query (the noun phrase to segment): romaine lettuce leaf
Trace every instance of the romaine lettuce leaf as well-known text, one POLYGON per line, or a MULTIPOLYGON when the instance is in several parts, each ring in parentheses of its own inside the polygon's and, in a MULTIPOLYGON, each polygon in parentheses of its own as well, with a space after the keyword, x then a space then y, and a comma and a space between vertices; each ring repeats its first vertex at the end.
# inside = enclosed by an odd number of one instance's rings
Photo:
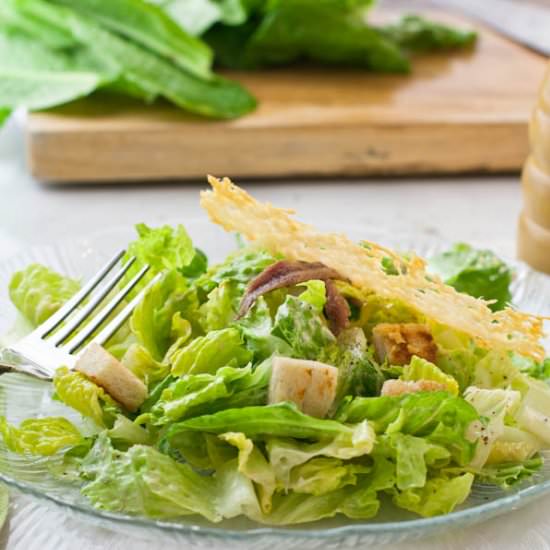
POLYGON ((293 351, 289 344, 280 337, 273 334, 273 322, 268 304, 263 296, 258 298, 253 306, 244 317, 234 324, 241 332, 247 348, 253 352, 256 360, 262 360, 275 354, 283 356, 291 356, 293 351))
POLYGON ((217 370, 216 374, 193 374, 185 375, 171 383, 167 388, 163 390, 158 400, 152 407, 150 413, 145 419, 156 425, 164 425, 194 416, 209 414, 225 409, 231 408, 266 404, 271 370, 271 361, 266 361, 253 370, 251 366, 241 368, 223 367, 217 370))
POLYGON ((131 371, 148 386, 154 385, 165 378, 169 374, 170 368, 168 364, 159 362, 153 359, 148 350, 144 347, 138 344, 132 344, 125 353, 122 359, 123 365, 131 371))
POLYGON ((57 369, 53 379, 53 383, 55 390, 55 395, 58 399, 84 416, 91 419, 100 427, 111 427, 117 416, 122 413, 120 406, 100 387, 95 384, 80 373, 76 371, 72 371, 65 367, 57 369))
POLYGON ((450 461, 451 456, 449 451, 443 446, 431 443, 426 439, 400 433, 391 433, 393 434, 380 436, 377 440, 374 451, 374 455, 381 455, 395 463, 396 467, 395 476, 395 485, 399 490, 404 491, 413 488, 419 488, 425 485, 429 468, 440 468, 447 465, 450 461))
MULTIPOLYGON (((335 457, 347 459, 368 454, 372 449, 375 437, 374 432, 367 422, 348 425, 332 420, 324 420, 310 417, 300 412, 295 406, 288 403, 258 407, 248 407, 224 410, 214 414, 194 418, 170 425, 161 443, 161 448, 165 448, 170 452, 176 451, 189 460, 189 452, 195 453, 203 434, 219 434, 232 431, 238 431, 253 439, 270 437, 304 439, 318 442, 325 446, 329 445, 335 457)), ((306 453, 312 451, 306 448, 306 453)))
POLYGON ((341 422, 355 423, 367 420, 378 434, 400 433, 420 437, 431 443, 443 446, 450 452, 455 462, 460 465, 466 465, 472 460, 476 447, 476 441, 472 439, 469 430, 472 423, 479 420, 479 415, 473 406, 460 397, 451 395, 446 392, 422 392, 393 397, 387 396, 366 398, 358 397, 343 403, 334 417, 341 422))
POLYGON ((403 369, 403 373, 400 379, 407 381, 429 380, 444 384, 446 387, 447 391, 453 395, 458 395, 459 391, 459 387, 457 381, 451 376, 445 373, 432 363, 424 359, 417 356, 413 356, 409 365, 406 365, 403 369))
POLYGON ((403 48, 409 51, 427 51, 451 49, 455 48, 472 46, 475 43, 477 36, 474 31, 465 31, 436 22, 427 20, 423 17, 416 15, 406 15, 397 23, 391 24, 381 28, 384 35, 403 48))
POLYGON ((164 274, 147 292, 135 309, 130 320, 130 326, 139 343, 145 347, 156 361, 162 361, 171 345, 179 338, 191 336, 192 328, 190 323, 186 318, 196 317, 198 304, 193 289, 189 288, 185 278, 173 269, 164 274))
POLYGON ((463 502, 469 495, 474 478, 474 475, 470 473, 465 473, 455 477, 437 476, 429 479, 423 487, 417 488, 412 488, 401 492, 397 492, 393 498, 393 502, 400 507, 425 517, 429 517, 449 513, 459 504, 463 502))
POLYGON ((46 320, 54 313, 70 298, 80 289, 80 283, 73 279, 61 275, 44 266, 37 264, 32 264, 23 270, 16 272, 12 277, 9 284, 9 292, 11 300, 17 308, 34 326, 38 326, 46 320))
POLYGON ((449 250, 430 259, 429 264, 430 271, 440 276, 444 281, 459 291, 476 297, 495 301, 490 307, 495 311, 503 309, 511 300, 510 285, 512 281, 512 270, 490 250, 477 250, 465 243, 457 243, 449 250))
POLYGON ((260 521, 273 525, 287 525, 305 523, 332 517, 341 514, 353 519, 366 519, 374 517, 378 512, 380 505, 375 489, 366 481, 355 486, 349 485, 337 490, 319 495, 312 495, 304 493, 291 492, 287 494, 278 493, 274 496, 272 512, 269 516, 264 516, 260 521))
POLYGON ((94 0, 55 0, 55 2, 66 5, 90 17, 106 28, 127 37, 159 55, 171 60, 184 70, 198 77, 209 79, 212 75, 211 68, 213 57, 212 52, 204 42, 191 36, 180 26, 176 23, 160 8, 142 0, 112 0, 105 2, 94 0))
POLYGON ((384 379, 384 375, 375 361, 373 356, 367 347, 367 342, 363 330, 358 327, 353 327, 342 332, 338 338, 338 345, 326 348, 319 359, 324 362, 338 367, 338 384, 335 401, 336 407, 345 396, 370 396, 379 395, 384 379))
POLYGON ((357 435, 355 440, 347 438, 335 437, 329 440, 322 440, 316 443, 305 442, 283 437, 266 437, 266 449, 270 464, 272 467, 279 485, 286 489, 290 488, 292 474, 296 475, 297 468, 310 462, 319 457, 324 457, 345 460, 366 454, 358 445, 358 440, 373 437, 372 432, 363 434, 359 433, 365 428, 365 424, 359 424, 362 428, 357 430, 357 435))
POLYGON ((529 459, 523 460, 516 462, 504 462, 497 464, 486 465, 476 476, 476 482, 491 484, 507 489, 529 477, 541 469, 543 461, 539 454, 529 459))
POLYGON ((274 471, 267 461, 265 457, 252 441, 246 437, 243 433, 235 432, 227 432, 218 437, 238 449, 238 471, 252 481, 257 489, 260 503, 262 511, 267 514, 271 511, 272 505, 272 498, 276 488, 276 480, 274 471))
POLYGON ((204 336, 196 338, 176 353, 172 359, 172 375, 179 376, 186 374, 193 374, 206 373, 215 374, 218 369, 224 366, 232 366, 236 367, 245 365, 252 359, 252 353, 244 347, 240 332, 234 327, 210 332, 204 336))
POLYGON ((292 347, 294 357, 308 359, 318 359, 324 347, 330 344, 334 344, 336 340, 319 313, 314 306, 295 296, 288 295, 284 303, 277 309, 272 333, 284 340, 292 347))
POLYGON ((305 290, 298 296, 301 300, 311 305, 320 313, 322 312, 326 303, 326 292, 325 283, 321 280, 311 280, 300 284, 299 283, 298 288, 305 287, 305 290))
POLYGON ((233 281, 223 281, 220 285, 215 288, 208 294, 207 301, 201 305, 199 310, 200 318, 200 322, 205 332, 227 328, 236 319, 239 304, 242 293, 233 281))
POLYGON ((112 443, 118 448, 128 448, 135 444, 148 445, 152 444, 152 439, 150 435, 146 430, 123 415, 118 415, 112 428, 106 431, 112 443))
POLYGON ((4 416, 0 416, 0 433, 8 449, 19 454, 29 454, 49 456, 54 454, 61 450, 81 443, 84 439, 77 428, 68 420, 62 417, 30 418, 23 420, 18 427, 9 424, 4 416))
POLYGON ((159 519, 167 519, 195 513, 199 513, 211 521, 218 521, 222 518, 216 510, 217 494, 215 481, 207 476, 203 476, 197 473, 187 464, 180 464, 149 446, 135 445, 125 452, 116 451, 111 447, 107 433, 101 433, 94 446, 82 464, 82 476, 89 481, 82 487, 82 492, 96 508, 110 511, 147 516, 159 519))
POLYGON ((277 258, 265 251, 260 250, 242 249, 231 254, 226 258, 224 262, 213 266, 202 276, 196 282, 197 286, 206 294, 210 293, 215 287, 225 281, 232 281, 243 292, 247 283, 267 267, 277 261, 277 258))
POLYGON ((128 245, 123 262, 132 257, 136 257, 136 261, 131 270, 130 276, 146 265, 150 266, 151 272, 170 271, 186 267, 193 260, 195 253, 191 239, 183 226, 179 224, 176 228, 166 225, 156 228, 151 228, 142 223, 135 226, 139 237, 128 245))

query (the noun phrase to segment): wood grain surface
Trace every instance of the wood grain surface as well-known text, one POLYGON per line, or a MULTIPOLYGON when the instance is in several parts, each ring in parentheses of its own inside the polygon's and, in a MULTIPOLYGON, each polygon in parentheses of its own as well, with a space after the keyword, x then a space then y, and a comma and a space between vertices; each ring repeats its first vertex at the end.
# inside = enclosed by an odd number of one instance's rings
POLYGON ((205 173, 255 178, 301 176, 361 176, 375 174, 446 173, 481 171, 496 172, 519 170, 528 152, 527 125, 547 60, 482 27, 453 17, 453 21, 480 29, 480 38, 474 51, 445 54, 432 54, 415 58, 411 76, 375 75, 363 71, 296 68, 249 73, 230 73, 260 99, 256 112, 235 121, 210 121, 190 116, 165 103, 147 107, 125 99, 97 96, 48 112, 31 114, 28 123, 28 158, 32 172, 38 179, 57 182, 99 182, 203 178, 205 173))

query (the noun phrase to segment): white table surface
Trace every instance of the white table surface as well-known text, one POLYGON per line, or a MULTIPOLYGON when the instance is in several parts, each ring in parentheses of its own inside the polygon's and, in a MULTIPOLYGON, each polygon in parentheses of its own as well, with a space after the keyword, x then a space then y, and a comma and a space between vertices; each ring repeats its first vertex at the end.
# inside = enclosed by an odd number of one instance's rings
MULTIPOLYGON (((311 222, 327 219, 401 230, 413 229, 434 232, 450 240, 463 240, 492 247, 503 255, 514 256, 516 223, 521 204, 518 176, 477 177, 388 179, 309 182, 301 181, 246 183, 245 187, 259 198, 298 210, 302 219, 311 222)), ((133 224, 142 221, 159 224, 168 219, 180 218, 183 222, 201 215, 197 193, 206 183, 154 184, 99 186, 47 186, 34 181, 26 172, 21 119, 12 120, 0 134, 0 258, 8 256, 29 245, 45 244, 71 236, 83 236, 109 225, 133 224)), ((61 516, 57 511, 43 508, 41 524, 31 527, 25 520, 28 510, 37 504, 17 495, 12 500, 11 519, 2 532, 0 543, 11 550, 48 550, 118 548, 143 549, 156 547, 149 542, 135 541, 61 516)), ((437 549, 520 549, 537 550, 550 548, 550 497, 516 512, 461 532, 452 532, 438 539, 392 546, 396 550, 410 548, 437 549)), ((172 550, 164 544, 164 550, 172 550)))

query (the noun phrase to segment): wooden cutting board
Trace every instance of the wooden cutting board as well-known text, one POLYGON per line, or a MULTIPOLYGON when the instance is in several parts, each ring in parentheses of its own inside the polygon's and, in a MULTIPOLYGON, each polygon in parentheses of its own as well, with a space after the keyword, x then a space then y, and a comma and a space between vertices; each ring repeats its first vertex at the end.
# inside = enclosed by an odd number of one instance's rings
POLYGON ((447 54, 432 54, 415 59, 413 73, 408 76, 373 75, 363 71, 298 68, 251 73, 230 73, 258 96, 259 108, 249 116, 229 122, 209 121, 190 116, 164 103, 149 107, 124 99, 93 97, 55 110, 28 116, 28 158, 32 172, 38 179, 57 182, 99 182, 203 178, 206 173, 252 178, 306 176, 360 176, 376 174, 394 174, 517 171, 528 153, 527 124, 546 65, 546 59, 480 26, 453 17, 455 23, 477 27, 481 34, 475 51, 447 54))

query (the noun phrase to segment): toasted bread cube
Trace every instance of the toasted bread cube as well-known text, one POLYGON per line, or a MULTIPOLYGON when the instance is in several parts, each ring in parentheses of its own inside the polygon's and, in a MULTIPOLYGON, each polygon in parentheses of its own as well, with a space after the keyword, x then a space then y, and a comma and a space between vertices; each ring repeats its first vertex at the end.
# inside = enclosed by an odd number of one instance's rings
POLYGON ((78 358, 74 369, 83 374, 92 381, 103 388, 111 397, 121 404, 128 410, 132 412, 136 411, 146 398, 148 393, 145 384, 111 354, 100 345, 92 342, 78 358))
POLYGON ((374 327, 373 332, 373 338, 377 359, 381 362, 387 361, 392 365, 408 365, 413 355, 423 358, 431 362, 435 362, 437 357, 437 346, 429 330, 425 325, 412 323, 400 324, 381 323, 374 327))
POLYGON ((271 379, 269 389, 269 404, 287 401, 294 402, 303 413, 321 418, 327 414, 334 401, 337 387, 338 369, 333 366, 314 361, 281 357, 274 357, 273 362, 271 379))

